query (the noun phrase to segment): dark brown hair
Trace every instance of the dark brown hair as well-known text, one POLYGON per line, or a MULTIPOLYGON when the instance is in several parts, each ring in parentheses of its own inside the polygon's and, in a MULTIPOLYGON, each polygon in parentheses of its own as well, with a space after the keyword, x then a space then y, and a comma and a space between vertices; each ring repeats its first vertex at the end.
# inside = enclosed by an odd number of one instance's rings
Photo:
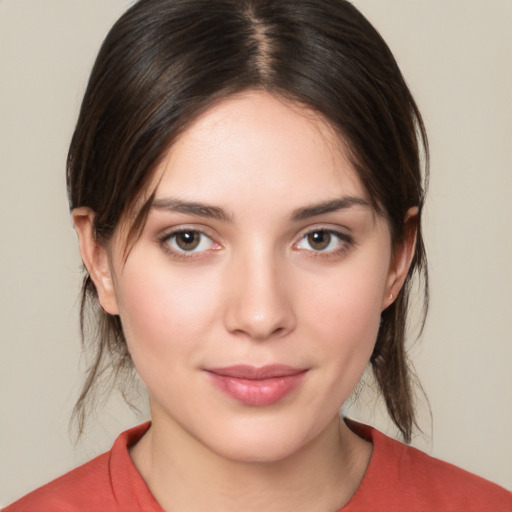
MULTIPOLYGON (((122 219, 127 219, 131 228, 127 243, 135 241, 144 224, 151 200, 147 188, 156 167, 181 132, 214 102, 238 92, 251 89, 264 90, 302 105, 322 115, 339 133, 351 152, 352 162, 378 213, 387 218, 394 244, 404 238, 406 210, 417 205, 421 214, 428 163, 427 140, 421 116, 389 48, 378 33, 351 3, 341 0, 140 0, 119 19, 105 39, 91 74, 68 155, 67 180, 71 208, 86 206, 95 211, 94 232, 100 244, 109 240, 122 219), (422 178, 422 155, 426 169, 422 178)), ((427 300, 426 261, 419 219, 416 250, 406 284, 392 305, 384 311, 371 365, 391 418, 408 442, 415 421, 410 371, 405 348, 405 330, 412 273, 423 273, 427 300)), ((89 342, 95 355, 75 411, 82 427, 88 398, 103 373, 113 371, 115 376, 132 368, 119 317, 106 314, 99 306, 93 281, 86 275, 83 286, 81 324, 84 340, 89 342), (95 318, 87 317, 90 308, 95 318)))

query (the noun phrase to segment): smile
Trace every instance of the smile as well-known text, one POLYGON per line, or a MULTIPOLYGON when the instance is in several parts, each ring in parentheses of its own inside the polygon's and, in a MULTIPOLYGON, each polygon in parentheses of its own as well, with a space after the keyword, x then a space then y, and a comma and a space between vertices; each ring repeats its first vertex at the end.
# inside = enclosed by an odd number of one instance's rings
POLYGON ((206 370, 215 386, 233 399, 246 405, 255 406, 271 405, 279 401, 294 390, 303 380, 308 370, 284 365, 272 365, 261 367, 257 367, 246 365, 237 365, 223 368, 215 368, 206 370))

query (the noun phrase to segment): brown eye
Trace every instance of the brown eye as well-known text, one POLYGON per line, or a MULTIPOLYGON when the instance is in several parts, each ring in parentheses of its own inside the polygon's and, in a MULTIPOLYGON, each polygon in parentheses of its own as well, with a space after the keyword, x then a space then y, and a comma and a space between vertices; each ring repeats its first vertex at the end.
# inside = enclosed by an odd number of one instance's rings
POLYGON ((181 249, 185 251, 191 251, 195 250, 199 246, 201 239, 201 234, 195 231, 186 231, 184 232, 180 232, 175 235, 175 242, 177 246, 181 249))
POLYGON ((319 228, 305 233, 301 238, 294 246, 297 250, 305 251, 319 255, 331 256, 342 253, 349 249, 354 243, 354 242, 351 236, 345 233, 329 229, 325 229, 319 228))
POLYGON ((180 258, 192 258, 211 251, 217 251, 221 247, 213 241, 210 237, 201 231, 192 229, 177 229, 177 230, 162 237, 160 242, 165 252, 173 257, 180 258))
POLYGON ((320 251, 326 249, 329 245, 331 241, 332 235, 326 231, 320 230, 312 232, 307 235, 307 241, 311 248, 314 250, 320 251))

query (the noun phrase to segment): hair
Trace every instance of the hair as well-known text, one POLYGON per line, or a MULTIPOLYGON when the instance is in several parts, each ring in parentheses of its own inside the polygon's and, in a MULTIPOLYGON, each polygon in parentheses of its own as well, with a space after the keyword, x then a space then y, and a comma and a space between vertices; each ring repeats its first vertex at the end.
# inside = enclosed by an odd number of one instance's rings
MULTIPOLYGON (((413 273, 423 276, 425 313, 428 300, 428 275, 420 222, 428 173, 428 143, 421 115, 391 52, 381 36, 352 4, 344 0, 139 0, 116 22, 104 41, 92 71, 69 150, 67 165, 67 185, 71 209, 86 206, 94 212, 93 232, 99 244, 109 241, 120 222, 128 222, 127 251, 141 234, 155 191, 147 191, 155 170, 177 137, 211 105, 231 95, 250 90, 262 90, 303 106, 321 115, 338 133, 349 149, 351 161, 368 194, 376 212, 387 218, 393 245, 406 237, 405 213, 412 207, 419 208, 415 252, 406 282, 395 301, 384 312, 370 365, 390 416, 406 441, 410 441, 415 418, 411 370, 405 347, 406 321, 413 273)), ((114 380, 131 372, 132 366, 119 317, 106 314, 99 305, 95 286, 88 274, 83 281, 80 317, 83 342, 94 354, 75 412, 82 432, 87 407, 102 375, 112 372, 114 380)))

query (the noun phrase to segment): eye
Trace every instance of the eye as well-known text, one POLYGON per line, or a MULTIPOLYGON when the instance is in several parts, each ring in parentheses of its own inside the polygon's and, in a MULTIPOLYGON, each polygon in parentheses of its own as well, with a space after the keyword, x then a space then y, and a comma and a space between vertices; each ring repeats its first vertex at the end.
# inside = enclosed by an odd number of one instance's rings
POLYGON ((168 246, 170 250, 176 253, 197 253, 209 250, 215 247, 215 243, 208 236, 201 232, 196 230, 180 230, 165 236, 165 238, 161 241, 168 246))
POLYGON ((303 235, 295 247, 300 250, 305 250, 317 252, 337 252, 346 249, 351 242, 351 238, 347 235, 335 231, 324 229, 316 229, 303 235))

